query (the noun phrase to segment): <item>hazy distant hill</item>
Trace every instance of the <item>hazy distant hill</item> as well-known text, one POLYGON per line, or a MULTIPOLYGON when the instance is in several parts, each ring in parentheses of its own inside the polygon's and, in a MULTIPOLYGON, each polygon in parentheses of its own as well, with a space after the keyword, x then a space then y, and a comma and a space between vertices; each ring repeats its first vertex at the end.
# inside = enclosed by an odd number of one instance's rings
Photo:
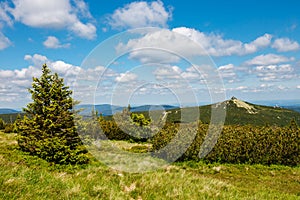
POLYGON ((296 111, 300 113, 300 106, 283 106, 283 108, 284 108, 296 111))
POLYGON ((13 109, 4 108, 0 108, 0 114, 7 114, 18 113, 21 112, 13 109))
POLYGON ((136 112, 151 111, 165 110, 169 110, 173 109, 178 108, 177 106, 165 105, 145 105, 141 106, 133 107, 131 109, 131 112, 136 112))
POLYGON ((226 115, 225 124, 229 124, 244 125, 248 124, 253 125, 259 125, 259 126, 268 124, 273 125, 283 126, 289 124, 292 119, 295 119, 300 126, 300 113, 295 111, 284 108, 277 107, 265 106, 253 104, 234 98, 223 102, 210 105, 195 107, 184 108, 184 110, 177 109, 173 109, 168 112, 167 120, 171 122, 178 122, 182 121, 181 116, 181 112, 188 113, 185 115, 190 117, 185 118, 186 121, 191 121, 195 119, 194 112, 195 108, 200 110, 200 120, 205 123, 209 123, 211 116, 211 109, 219 107, 226 109, 226 115), (188 115, 189 112, 190 116, 188 115))
MULTIPOLYGON (((95 105, 88 104, 84 105, 79 105, 75 108, 77 109, 81 109, 83 110, 79 113, 82 115, 87 116, 91 115, 93 109, 104 116, 109 116, 115 114, 116 112, 120 112, 126 107, 111 105, 107 104, 95 105)), ((143 105, 141 106, 131 107, 131 112, 145 112, 159 110, 168 110, 177 108, 179 107, 168 105, 143 105)))
POLYGON ((119 106, 116 106, 108 104, 94 105, 89 104, 85 104, 83 105, 79 105, 75 108, 77 109, 81 109, 80 115, 89 116, 90 116, 93 110, 98 111, 98 113, 103 115, 104 116, 109 116, 114 114, 115 113, 123 110, 123 107, 119 106))

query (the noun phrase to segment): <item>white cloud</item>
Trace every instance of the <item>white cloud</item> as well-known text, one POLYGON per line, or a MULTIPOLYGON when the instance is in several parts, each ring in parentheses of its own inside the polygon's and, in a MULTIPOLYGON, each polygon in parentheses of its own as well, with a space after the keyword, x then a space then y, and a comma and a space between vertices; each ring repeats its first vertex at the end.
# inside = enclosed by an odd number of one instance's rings
POLYGON ((24 60, 28 61, 32 63, 33 63, 34 66, 40 67, 47 62, 48 62, 48 58, 45 56, 38 54, 34 54, 33 56, 29 55, 25 55, 24 58, 24 60))
POLYGON ((71 64, 66 63, 62 61, 55 61, 51 63, 51 69, 56 72, 66 77, 70 76, 74 76, 78 75, 79 71, 80 73, 81 68, 77 66, 75 66, 71 64))
POLYGON ((3 34, 1 30, 5 23, 6 24, 9 26, 11 26, 13 25, 13 21, 9 15, 7 11, 8 5, 8 3, 6 2, 0 2, 0 50, 2 50, 12 45, 11 41, 3 34))
POLYGON ((139 60, 144 63, 150 62, 173 63, 179 61, 181 57, 187 58, 195 56, 219 56, 242 55, 253 53, 260 49, 268 46, 272 37, 268 33, 260 37, 249 43, 244 44, 240 41, 234 40, 226 40, 221 37, 221 35, 211 34, 206 34, 190 28, 181 27, 170 30, 166 29, 155 30, 149 30, 149 32, 144 34, 140 37, 131 39, 125 44, 121 43, 116 47, 117 51, 124 53, 129 52, 130 58, 139 60))
POLYGON ((280 90, 286 90, 290 88, 282 85, 280 85, 276 87, 280 90))
MULTIPOLYGON (((32 77, 40 77, 42 65, 45 63, 47 64, 53 73, 58 73, 60 77, 64 78, 64 81, 67 86, 71 86, 76 92, 76 100, 83 100, 88 95, 95 93, 95 87, 99 80, 99 78, 102 74, 102 80, 107 80, 114 83, 115 78, 118 74, 113 71, 102 66, 97 66, 93 68, 85 69, 60 60, 52 61, 45 56, 37 54, 32 55, 25 55, 23 58, 31 64, 28 67, 20 69, 12 70, 0 70, 0 104, 5 102, 5 104, 13 102, 12 107, 18 105, 23 107, 25 103, 30 102, 30 96, 28 93, 27 88, 31 88, 32 77), (12 94, 17 94, 12 97, 12 94), (104 70, 105 74, 103 75, 104 70)), ((112 87, 108 87, 107 81, 105 87, 101 87, 101 92, 106 91, 112 91, 112 87)))
POLYGON ((228 64, 226 65, 220 66, 217 70, 220 74, 222 78, 226 79, 227 81, 231 83, 237 80, 237 75, 235 71, 235 66, 232 64, 228 64))
POLYGON ((227 88, 226 87, 226 91, 233 91, 248 92, 249 91, 249 87, 247 86, 237 86, 239 87, 227 88))
POLYGON ((114 81, 123 83, 135 81, 137 79, 137 75, 132 73, 126 72, 128 73, 122 73, 114 79, 116 80, 114 81))
POLYGON ((249 43, 244 44, 244 50, 243 54, 247 54, 256 52, 257 51, 259 50, 257 49, 268 47, 271 43, 272 35, 268 34, 264 34, 264 35, 259 37, 253 41, 249 43))
POLYGON ((184 27, 180 27, 172 30, 177 33, 181 34, 189 38, 202 46, 202 47, 209 55, 214 56, 222 56, 239 55, 243 55, 253 53, 260 49, 260 48, 264 48, 270 45, 272 37, 269 33, 259 37, 253 41, 249 43, 242 43, 241 41, 229 39, 225 39, 221 36, 213 33, 207 34, 194 29, 184 27))
POLYGON ((158 1, 149 2, 143 1, 137 1, 126 5, 122 8, 115 10, 113 14, 108 17, 108 23, 112 28, 117 29, 136 28, 153 26, 155 27, 159 26, 160 27, 167 27, 167 21, 171 18, 172 14, 170 10, 168 12, 164 6, 162 1, 158 0, 158 1))
POLYGON ((2 33, 0 29, 0 50, 2 50, 8 47, 12 44, 10 40, 4 35, 2 33))
POLYGON ((289 38, 278 38, 280 39, 276 39, 273 44, 272 47, 273 48, 280 52, 284 52, 291 51, 299 50, 300 48, 300 46, 298 42, 290 40, 289 38))
POLYGON ((139 60, 144 63, 171 63, 176 62, 180 60, 179 56, 186 57, 196 55, 199 53, 200 47, 195 43, 188 38, 182 35, 167 29, 162 29, 158 31, 151 31, 139 38, 130 39, 126 44, 120 43, 116 48, 119 53, 130 52, 129 56, 131 59, 135 59, 139 60))
POLYGON ((71 4, 70 0, 54 0, 50 1, 30 0, 13 0, 14 8, 9 8, 9 12, 13 15, 15 20, 20 22, 28 26, 42 28, 46 28, 67 29, 71 31, 77 35, 83 38, 92 39, 96 37, 96 28, 93 24, 89 23, 84 24, 78 17, 88 17, 90 20, 91 16, 86 5, 83 1, 79 0, 75 1, 74 5, 71 4), (89 14, 83 14, 83 11, 85 11, 89 14))
POLYGON ((155 75, 156 79, 160 80, 175 79, 182 79, 181 75, 182 71, 178 66, 168 66, 164 67, 160 67, 156 69, 153 73, 155 75))
POLYGON ((14 77, 15 73, 13 71, 9 70, 0 70, 0 78, 10 78, 14 77))
POLYGON ((269 65, 282 63, 292 61, 294 61, 294 59, 293 57, 289 58, 281 55, 271 54, 265 54, 257 56, 252 59, 245 62, 246 65, 269 65))
POLYGON ((289 64, 284 64, 282 65, 275 65, 259 66, 255 67, 253 71, 260 80, 261 81, 274 81, 289 80, 297 77, 297 76, 294 72, 294 71, 293 67, 289 64))
POLYGON ((75 23, 70 26, 70 31, 71 29, 74 33, 83 38, 92 39, 96 37, 96 28, 93 24, 89 23, 85 24, 79 21, 76 21, 75 23))
POLYGON ((73 0, 74 5, 75 4, 74 8, 75 12, 76 13, 80 16, 85 17, 83 18, 88 18, 92 19, 93 18, 90 12, 89 13, 89 8, 87 4, 82 0, 73 0))
POLYGON ((43 45, 47 48, 55 49, 60 48, 66 48, 70 47, 70 44, 69 43, 65 44, 61 44, 59 40, 56 37, 52 36, 48 36, 46 40, 43 43, 43 45))
POLYGON ((1 26, 1 22, 3 22, 10 26, 14 25, 13 24, 13 21, 11 17, 9 15, 8 11, 9 7, 8 2, 0 2, 0 28, 1 26))
POLYGON ((187 79, 191 81, 193 80, 197 80, 197 81, 201 80, 201 77, 200 72, 198 72, 194 67, 190 67, 188 68, 181 74, 183 78, 187 79))

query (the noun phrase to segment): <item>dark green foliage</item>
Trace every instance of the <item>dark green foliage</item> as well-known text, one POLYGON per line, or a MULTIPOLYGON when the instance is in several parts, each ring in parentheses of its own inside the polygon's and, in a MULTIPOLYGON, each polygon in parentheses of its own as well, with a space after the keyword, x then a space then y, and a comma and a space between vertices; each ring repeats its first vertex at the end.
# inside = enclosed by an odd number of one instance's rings
POLYGON ((131 114, 131 118, 134 124, 141 127, 143 126, 147 126, 150 125, 151 120, 145 118, 145 116, 143 114, 133 113, 131 114))
MULTIPOLYGON (((144 125, 146 124, 150 124, 149 120, 146 120, 144 116, 139 114, 137 118, 133 118, 137 121, 134 121, 131 117, 130 118, 131 114, 128 110, 125 109, 122 113, 118 113, 114 115, 114 120, 106 120, 102 119, 100 120, 101 132, 104 133, 107 138, 111 140, 125 140, 139 142, 144 142, 148 140, 148 138, 152 137, 152 131, 149 126, 144 125)), ((135 113, 131 115, 135 116, 135 113)))
POLYGON ((6 124, 4 129, 4 133, 13 133, 15 131, 15 127, 14 124, 6 124))
MULTIPOLYGON (((203 159, 210 162, 233 163, 266 164, 264 165, 278 164, 294 166, 300 164, 300 130, 293 121, 290 126, 282 127, 272 127, 268 126, 264 127, 246 126, 225 126, 216 144, 208 155, 203 159)), ((188 160, 199 160, 199 153, 208 129, 208 125, 199 123, 198 127, 197 134, 193 142, 185 152, 177 161, 188 160)), ((177 130, 173 124, 166 127, 153 137, 152 141, 154 150, 160 150, 176 138, 177 130)), ((169 160, 177 153, 177 146, 184 145, 185 141, 183 140, 166 151, 162 157, 169 160)), ((190 124, 182 128, 187 137, 192 134, 189 128, 190 124)), ((201 151, 205 151, 204 147, 201 151)))
POLYGON ((143 114, 130 113, 129 108, 125 108, 121 113, 116 113, 111 120, 106 120, 101 116, 98 118, 95 116, 89 119, 84 120, 80 121, 79 127, 79 131, 84 137, 88 137, 92 139, 96 139, 123 140, 138 142, 144 142, 151 138, 154 131, 152 131, 153 127, 150 127, 150 120, 145 118, 143 114))
POLYGON ((1 117, 0 119, 0 130, 3 130, 5 127, 5 123, 1 117))
POLYGON ((33 102, 28 104, 24 111, 26 114, 22 120, 18 120, 17 125, 17 131, 19 135, 18 140, 19 147, 24 151, 28 152, 32 155, 36 155, 50 162, 61 164, 82 164, 88 162, 87 152, 85 148, 82 147, 82 143, 76 131, 74 120, 74 113, 72 112, 73 100, 71 97, 72 92, 63 84, 63 79, 58 77, 56 73, 53 75, 47 65, 43 65, 42 72, 42 76, 39 78, 33 78, 32 88, 28 90, 31 93, 33 102))

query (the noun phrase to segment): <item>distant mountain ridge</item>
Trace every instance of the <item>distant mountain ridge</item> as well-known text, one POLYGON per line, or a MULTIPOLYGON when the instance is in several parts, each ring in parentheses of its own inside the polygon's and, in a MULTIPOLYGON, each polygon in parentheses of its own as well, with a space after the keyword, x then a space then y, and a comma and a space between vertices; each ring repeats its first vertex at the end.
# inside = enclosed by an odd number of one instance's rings
POLYGON ((284 106, 282 107, 288 109, 293 110, 300 113, 300 106, 284 106))
POLYGON ((19 113, 21 112, 13 109, 5 108, 0 108, 0 114, 10 114, 15 113, 19 113))
MULTIPOLYGON (((91 114, 93 110, 96 111, 104 116, 110 116, 118 112, 121 112, 124 108, 128 108, 123 106, 118 106, 107 104, 94 105, 90 104, 82 104, 84 105, 80 105, 76 106, 76 109, 80 109, 83 111, 80 111, 80 115, 84 115, 87 116, 91 115, 91 114)), ((141 105, 143 106, 139 106, 131 107, 130 110, 132 112, 145 112, 151 110, 151 111, 158 110, 168 110, 178 108, 180 107, 169 105, 141 105)))

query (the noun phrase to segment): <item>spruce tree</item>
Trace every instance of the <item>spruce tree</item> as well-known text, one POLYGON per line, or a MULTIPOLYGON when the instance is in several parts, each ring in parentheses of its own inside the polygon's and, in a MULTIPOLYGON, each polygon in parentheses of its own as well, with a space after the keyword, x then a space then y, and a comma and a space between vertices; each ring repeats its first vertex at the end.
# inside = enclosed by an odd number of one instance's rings
POLYGON ((52 73, 45 63, 42 68, 42 74, 40 78, 33 78, 32 88, 28 90, 31 93, 33 102, 28 104, 24 111, 26 113, 23 119, 17 122, 17 131, 19 135, 18 140, 19 147, 24 151, 42 158, 50 162, 53 162, 59 164, 80 164, 87 163, 88 161, 87 153, 76 131, 74 119, 74 113, 72 110, 74 101, 71 96, 72 92, 64 83, 63 79, 59 77, 57 73, 53 74, 52 73))
POLYGON ((4 129, 5 127, 5 123, 1 117, 0 119, 0 130, 4 129))

